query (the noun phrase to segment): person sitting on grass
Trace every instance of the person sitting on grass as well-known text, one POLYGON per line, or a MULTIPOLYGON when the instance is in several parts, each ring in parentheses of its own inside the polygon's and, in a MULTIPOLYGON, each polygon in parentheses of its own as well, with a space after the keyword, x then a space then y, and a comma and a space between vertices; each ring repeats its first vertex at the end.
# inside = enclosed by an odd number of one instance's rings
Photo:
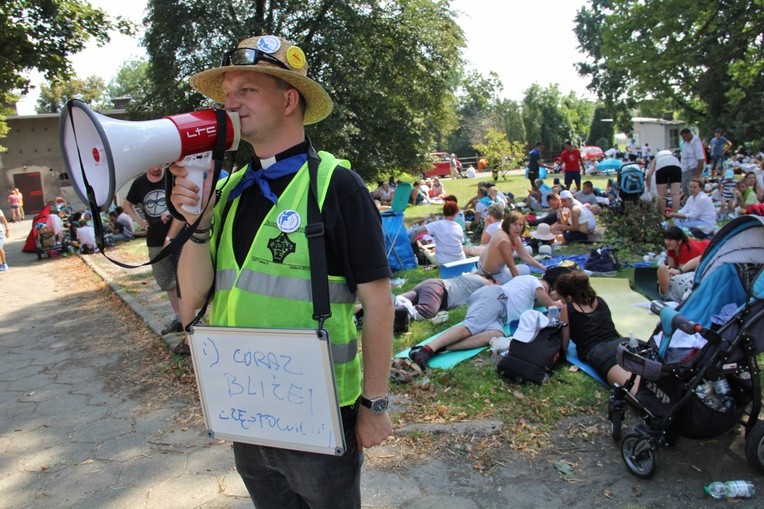
POLYGON ((551 226, 552 232, 558 235, 562 233, 563 241, 566 244, 579 241, 588 241, 589 234, 594 232, 596 225, 596 220, 594 215, 589 208, 583 206, 579 201, 575 200, 571 192, 566 190, 560 193, 561 203, 562 207, 558 217, 558 222, 551 226))
MULTIPOLYGON (((592 367, 596 373, 610 384, 625 384, 632 375, 617 364, 616 353, 622 337, 616 329, 607 303, 598 296, 590 284, 588 275, 582 271, 577 270, 559 276, 555 285, 556 293, 564 303, 560 315, 560 320, 569 325, 563 328, 563 347, 566 351, 570 340, 574 341, 577 349, 578 357, 592 367)), ((632 390, 635 394, 638 385, 638 380, 632 390)))
POLYGON ((519 319, 522 312, 533 308, 536 301, 545 306, 562 305, 550 295, 550 290, 554 284, 552 277, 557 277, 558 273, 550 272, 540 279, 530 275, 516 277, 504 285, 488 285, 478 289, 469 297, 467 313, 462 323, 443 332, 426 345, 412 347, 408 356, 424 371, 430 359, 442 350, 465 350, 487 346, 491 338, 504 336, 505 325, 519 319))
POLYGON ((660 264, 657 271, 658 287, 659 293, 662 300, 680 302, 683 300, 687 292, 691 290, 694 282, 695 274, 695 270, 699 264, 701 256, 697 256, 673 268, 669 268, 666 264, 660 264))
POLYGON ((466 257, 462 246, 464 237, 464 233, 461 226, 455 221, 455 217, 459 211, 458 205, 452 201, 446 201, 443 206, 443 212, 444 218, 425 224, 411 235, 413 239, 417 239, 420 235, 429 234, 434 239, 435 247, 435 255, 437 259, 437 264, 442 265, 451 262, 465 259, 466 257))
POLYGON ((530 274, 530 265, 534 266, 543 271, 547 268, 533 258, 532 254, 526 249, 521 237, 526 227, 525 217, 520 211, 512 211, 502 222, 501 229, 494 234, 485 250, 480 256, 478 263, 478 270, 490 275, 500 284, 505 283, 517 276, 530 274), (529 264, 515 264, 514 259, 515 255, 529 264))

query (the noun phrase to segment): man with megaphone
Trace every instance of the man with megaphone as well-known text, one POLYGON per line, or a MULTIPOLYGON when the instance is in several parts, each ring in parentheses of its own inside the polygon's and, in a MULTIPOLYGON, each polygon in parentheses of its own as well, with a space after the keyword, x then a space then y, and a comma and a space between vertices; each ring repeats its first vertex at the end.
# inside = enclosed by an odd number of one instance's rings
POLYGON ((335 380, 347 448, 343 455, 335 456, 234 442, 236 467, 257 507, 360 507, 360 470, 363 448, 379 444, 393 431, 387 411, 387 384, 391 354, 393 314, 389 281, 390 273, 384 247, 379 214, 362 179, 343 161, 326 152, 316 153, 303 127, 320 121, 330 114, 333 102, 322 86, 307 76, 306 56, 299 47, 280 37, 266 35, 246 39, 224 55, 221 66, 193 75, 190 84, 198 91, 224 105, 227 111, 239 113, 241 138, 252 144, 255 154, 248 166, 221 182, 215 203, 207 203, 214 172, 209 172, 201 194, 183 166, 173 165, 170 170, 176 177, 170 200, 190 225, 199 220, 190 241, 183 246, 178 265, 178 281, 183 301, 197 310, 211 300, 210 324, 219 326, 294 329, 328 329, 335 380), (321 258, 331 289, 329 301, 330 314, 316 316, 310 277, 321 270, 321 258), (356 295, 365 310, 361 362, 353 313, 356 295), (317 257, 312 246, 318 236, 326 244, 317 257), (324 227, 310 230, 312 209, 324 227), (201 217, 187 211, 201 200, 201 217))

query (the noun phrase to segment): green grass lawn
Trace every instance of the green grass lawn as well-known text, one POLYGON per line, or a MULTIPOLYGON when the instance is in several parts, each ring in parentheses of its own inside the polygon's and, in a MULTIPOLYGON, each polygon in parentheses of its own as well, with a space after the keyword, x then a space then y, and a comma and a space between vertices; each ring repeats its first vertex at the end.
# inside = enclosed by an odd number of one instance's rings
MULTIPOLYGON (((445 423, 475 419, 497 419, 503 421, 511 431, 506 437, 517 448, 540 447, 549 444, 549 432, 560 418, 581 415, 606 415, 609 391, 588 376, 563 364, 549 381, 540 386, 530 384, 508 383, 499 377, 495 370, 495 362, 488 350, 450 370, 430 370, 413 383, 407 384, 392 383, 391 390, 400 403, 394 418, 400 422, 445 423)), ((460 322, 466 314, 466 307, 449 311, 449 321, 436 325, 428 321, 412 322, 408 333, 397 334, 394 339, 394 354, 460 322)), ((392 291, 397 294, 407 291, 422 280, 439 276, 438 269, 421 267, 394 273, 394 279, 404 279, 405 283, 392 291)), ((477 183, 483 179, 442 179, 447 193, 457 196, 459 203, 464 204, 476 193, 477 183)), ((496 183, 501 192, 514 194, 517 201, 528 195, 529 182, 522 176, 511 176, 496 183)), ((408 225, 431 214, 442 214, 442 205, 408 206, 404 219, 408 225)), ((580 254, 588 251, 593 246, 584 244, 560 247, 562 254, 580 254)), ((607 181, 606 177, 591 178, 596 187, 604 188, 607 181)), ((622 269, 617 277, 633 278, 633 269, 622 269)), ((546 182, 551 184, 555 175, 550 175, 546 182)))

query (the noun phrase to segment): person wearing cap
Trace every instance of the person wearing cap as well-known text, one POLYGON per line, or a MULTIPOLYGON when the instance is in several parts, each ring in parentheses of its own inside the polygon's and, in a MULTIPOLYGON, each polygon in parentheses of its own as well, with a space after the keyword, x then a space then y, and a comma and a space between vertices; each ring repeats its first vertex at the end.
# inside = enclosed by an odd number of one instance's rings
POLYGON ((317 123, 330 114, 333 102, 322 86, 308 77, 308 68, 303 50, 284 38, 265 35, 245 39, 224 55, 221 66, 191 76, 191 87, 239 115, 241 137, 252 145, 255 155, 247 166, 220 183, 215 201, 208 206, 207 199, 214 172, 209 172, 201 196, 202 216, 186 212, 181 206, 198 204, 197 189, 182 166, 172 165, 175 182, 170 200, 189 223, 201 220, 180 254, 178 280, 185 303, 198 310, 211 298, 210 325, 244 328, 317 329, 310 282, 313 268, 306 231, 311 180, 322 223, 331 315, 322 323, 331 343, 335 383, 346 445, 345 454, 337 456, 233 442, 236 467, 257 507, 360 507, 360 471, 363 448, 380 444, 393 430, 387 411, 389 364, 392 353, 393 307, 380 216, 362 179, 349 169, 349 163, 314 149, 303 126, 317 123), (356 297, 364 307, 362 357, 358 351, 359 340, 353 316, 356 297))
POLYGON ((732 142, 724 137, 721 129, 716 129, 713 136, 710 141, 710 178, 714 179, 716 175, 716 170, 718 166, 720 169, 720 175, 723 170, 724 165, 723 162, 725 153, 733 146, 732 142))
MULTIPOLYGON (((616 355, 622 337, 616 329, 608 306, 604 299, 598 296, 590 283, 588 275, 582 271, 576 270, 559 276, 554 287, 560 299, 564 302, 560 315, 560 320, 569 325, 563 328, 563 347, 566 351, 570 340, 575 343, 579 358, 589 364, 597 374, 611 384, 619 383, 623 385, 632 375, 617 364, 616 355)), ((639 383, 638 379, 631 393, 635 393, 639 383)))
POLYGON ((551 226, 551 231, 557 235, 562 234, 565 243, 569 243, 588 240, 588 235, 593 232, 596 227, 596 222, 595 215, 574 198, 573 194, 568 189, 560 193, 562 209, 559 213, 558 218, 558 222, 551 226))
POLYGON ((677 209, 681 202, 681 192, 682 170, 680 161, 668 150, 663 150, 658 152, 651 162, 645 180, 645 185, 648 192, 652 192, 653 180, 655 183, 655 191, 658 196, 658 208, 661 216, 665 215, 666 203, 666 198, 670 188, 672 203, 672 208, 677 209))
POLYGON ((562 304, 550 295, 550 291, 558 274, 550 272, 540 279, 531 275, 519 276, 502 285, 488 285, 478 289, 469 297, 467 313, 462 323, 443 332, 426 345, 412 347, 408 355, 422 370, 426 370, 429 360, 442 350, 463 350, 487 346, 492 338, 505 336, 505 325, 518 320, 523 312, 534 307, 536 302, 544 306, 558 306, 562 304))

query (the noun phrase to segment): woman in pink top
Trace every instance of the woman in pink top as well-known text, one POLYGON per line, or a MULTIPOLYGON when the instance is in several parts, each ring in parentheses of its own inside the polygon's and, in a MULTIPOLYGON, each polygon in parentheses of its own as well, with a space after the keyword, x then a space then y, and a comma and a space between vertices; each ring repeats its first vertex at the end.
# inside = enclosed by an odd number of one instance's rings
POLYGON ((8 200, 11 210, 12 222, 21 221, 20 208, 20 202, 21 200, 20 195, 16 194, 16 189, 12 189, 9 193, 8 200))

